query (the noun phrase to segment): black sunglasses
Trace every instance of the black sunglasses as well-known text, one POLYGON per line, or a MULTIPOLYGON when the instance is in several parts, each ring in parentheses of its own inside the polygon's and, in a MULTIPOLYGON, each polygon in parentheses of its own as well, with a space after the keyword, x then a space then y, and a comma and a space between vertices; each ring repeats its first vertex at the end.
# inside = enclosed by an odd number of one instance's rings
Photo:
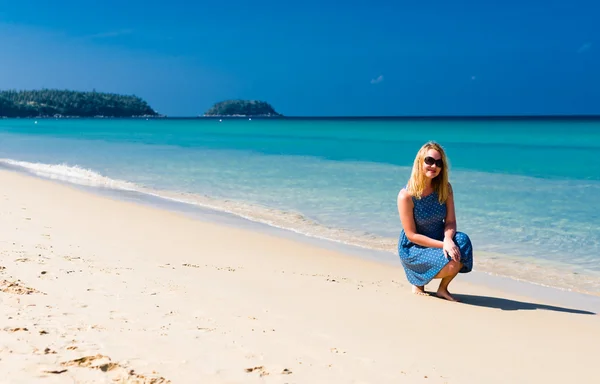
POLYGON ((435 159, 432 157, 428 156, 424 158, 424 162, 428 165, 432 165, 435 163, 438 168, 444 167, 443 166, 443 160, 441 159, 435 159))

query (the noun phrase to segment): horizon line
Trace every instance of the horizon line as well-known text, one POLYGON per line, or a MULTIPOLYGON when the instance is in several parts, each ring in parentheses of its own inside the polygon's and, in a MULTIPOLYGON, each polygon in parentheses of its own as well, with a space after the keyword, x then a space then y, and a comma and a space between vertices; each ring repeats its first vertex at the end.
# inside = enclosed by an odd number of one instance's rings
POLYGON ((124 116, 120 117, 112 116, 61 116, 63 117, 49 116, 13 117, 0 116, 0 120, 17 119, 63 119, 67 120, 74 119, 180 119, 194 120, 209 119, 229 119, 233 120, 248 119, 273 120, 287 120, 347 119, 380 119, 413 120, 457 120, 461 119, 468 120, 510 120, 573 119, 600 119, 600 114, 541 114, 537 115, 533 114, 513 115, 288 115, 271 116, 251 115, 221 115, 214 116, 192 115, 187 116, 183 115, 180 116, 159 114, 155 116, 150 115, 136 116, 124 116))
POLYGON ((532 119, 545 118, 600 118, 600 114, 509 114, 503 115, 303 115, 255 116, 250 115, 242 116, 225 115, 217 116, 205 116, 201 115, 193 116, 185 116, 165 115, 159 117, 168 118, 197 119, 243 119, 247 118, 258 119, 370 119, 374 118, 379 119, 467 119, 519 119, 534 118, 532 119))

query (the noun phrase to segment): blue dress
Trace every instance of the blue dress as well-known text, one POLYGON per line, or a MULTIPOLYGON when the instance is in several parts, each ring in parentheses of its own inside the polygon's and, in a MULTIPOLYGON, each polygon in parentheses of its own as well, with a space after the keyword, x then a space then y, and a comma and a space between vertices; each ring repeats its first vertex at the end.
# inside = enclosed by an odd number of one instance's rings
MULTIPOLYGON (((428 248, 409 241, 403 229, 400 235, 398 247, 399 256, 408 280, 412 285, 423 286, 429 283, 452 259, 444 254, 443 248, 428 248)), ((413 211, 416 228, 416 232, 437 240, 443 241, 446 212, 446 203, 440 204, 437 193, 434 192, 420 199, 413 197, 414 207, 413 211)), ((473 263, 472 246, 470 239, 466 234, 457 231, 453 240, 460 249, 462 266, 460 273, 467 273, 471 271, 473 263)))

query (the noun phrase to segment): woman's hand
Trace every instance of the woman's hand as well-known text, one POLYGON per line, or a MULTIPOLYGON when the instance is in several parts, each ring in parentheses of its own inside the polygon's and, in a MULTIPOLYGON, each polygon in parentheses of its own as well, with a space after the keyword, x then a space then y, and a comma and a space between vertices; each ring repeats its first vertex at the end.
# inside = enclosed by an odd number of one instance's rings
POLYGON ((443 249, 446 254, 452 258, 452 260, 459 262, 461 257, 460 250, 458 247, 451 238, 445 238, 443 242, 443 249))

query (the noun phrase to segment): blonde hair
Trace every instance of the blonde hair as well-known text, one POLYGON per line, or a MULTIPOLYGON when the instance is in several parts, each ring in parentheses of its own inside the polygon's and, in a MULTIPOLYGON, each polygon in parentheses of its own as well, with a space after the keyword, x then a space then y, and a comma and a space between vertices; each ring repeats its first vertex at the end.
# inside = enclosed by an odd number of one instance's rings
POLYGON ((427 155, 428 150, 433 149, 440 153, 443 165, 439 174, 432 181, 432 186, 435 192, 437 192, 440 203, 445 203, 450 193, 449 182, 449 163, 444 150, 441 145, 433 141, 429 141, 422 146, 415 157, 410 178, 407 185, 407 192, 412 196, 420 199, 422 196, 426 186, 426 177, 423 171, 423 167, 424 159, 427 155))

